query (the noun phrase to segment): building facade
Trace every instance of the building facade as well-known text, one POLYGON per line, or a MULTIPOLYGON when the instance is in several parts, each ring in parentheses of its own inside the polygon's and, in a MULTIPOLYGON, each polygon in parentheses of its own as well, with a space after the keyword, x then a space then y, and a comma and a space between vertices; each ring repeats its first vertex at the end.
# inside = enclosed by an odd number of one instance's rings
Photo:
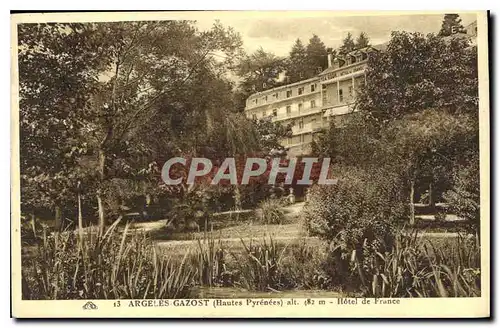
POLYGON ((352 105, 358 91, 366 82, 365 70, 370 54, 379 50, 370 47, 350 52, 347 56, 333 58, 332 54, 328 56, 328 68, 312 78, 278 87, 253 94, 247 99, 245 111, 246 116, 251 119, 261 119, 271 116, 272 121, 279 122, 285 125, 292 124, 292 136, 282 141, 282 145, 287 151, 289 157, 308 155, 311 151, 311 145, 316 133, 327 127, 333 120, 337 126, 341 126, 354 110, 352 105))

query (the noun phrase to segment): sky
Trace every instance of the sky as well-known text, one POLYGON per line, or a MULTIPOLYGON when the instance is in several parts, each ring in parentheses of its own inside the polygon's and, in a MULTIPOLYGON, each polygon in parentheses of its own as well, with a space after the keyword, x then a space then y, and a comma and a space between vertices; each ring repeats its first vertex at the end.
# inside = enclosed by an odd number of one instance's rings
MULTIPOLYGON (((317 34, 327 47, 336 48, 341 45, 342 40, 350 31, 355 37, 361 32, 367 33, 372 45, 384 43, 390 39, 391 31, 400 30, 421 32, 425 34, 430 33, 438 33, 445 13, 421 14, 410 14, 380 13, 368 16, 357 13, 349 13, 350 16, 338 16, 338 13, 330 12, 258 12, 231 12, 217 17, 224 26, 231 26, 242 36, 244 50, 249 54, 261 47, 265 50, 279 56, 286 56, 297 38, 300 38, 306 45, 313 34, 317 34)), ((214 21, 212 17, 204 15, 197 20, 198 27, 203 30, 210 28, 214 21)), ((463 12, 459 14, 464 27, 476 20, 476 14, 463 12)))

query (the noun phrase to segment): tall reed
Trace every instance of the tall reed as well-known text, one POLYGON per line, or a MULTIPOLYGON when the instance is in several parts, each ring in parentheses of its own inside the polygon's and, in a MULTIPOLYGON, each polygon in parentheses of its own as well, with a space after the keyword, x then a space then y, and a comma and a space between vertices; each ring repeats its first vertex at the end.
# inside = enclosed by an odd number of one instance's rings
POLYGON ((187 255, 181 260, 172 258, 158 251, 144 233, 129 230, 129 223, 120 231, 117 220, 101 236, 96 227, 92 227, 79 237, 77 233, 71 232, 56 233, 50 236, 45 233, 36 253, 23 259, 22 272, 23 299, 93 299, 156 298, 184 298, 188 296, 196 274, 196 270, 187 265, 185 260, 187 255))
MULTIPOLYGON (((384 254, 378 253, 375 259, 370 264, 369 270, 358 270, 362 282, 365 295, 369 297, 476 297, 481 295, 480 274, 480 249, 474 239, 466 238, 460 235, 452 242, 448 241, 444 246, 438 247, 430 240, 424 241, 414 233, 410 235, 398 234, 392 251, 384 254), (365 274, 369 271, 372 275, 365 274)), ((361 265, 355 253, 352 254, 352 261, 355 269, 361 265)))

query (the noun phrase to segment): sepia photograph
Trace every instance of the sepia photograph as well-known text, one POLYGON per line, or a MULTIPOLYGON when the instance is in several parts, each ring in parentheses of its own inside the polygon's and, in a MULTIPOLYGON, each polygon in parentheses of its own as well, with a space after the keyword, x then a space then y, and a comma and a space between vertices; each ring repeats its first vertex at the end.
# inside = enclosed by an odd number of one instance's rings
POLYGON ((139 317, 143 316, 172 317, 342 317, 400 316, 489 317, 490 285, 488 12, 305 12, 187 11, 183 12, 11 14, 12 55, 12 198, 12 300, 14 317, 139 317))

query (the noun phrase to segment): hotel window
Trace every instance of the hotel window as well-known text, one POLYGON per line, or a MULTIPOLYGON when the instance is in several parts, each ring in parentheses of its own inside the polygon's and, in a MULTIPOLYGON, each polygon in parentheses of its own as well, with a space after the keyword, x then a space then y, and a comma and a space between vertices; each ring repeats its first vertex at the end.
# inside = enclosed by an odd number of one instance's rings
POLYGON ((299 87, 298 90, 298 95, 302 95, 304 91, 304 87, 299 87))
POLYGON ((301 134, 303 135, 300 135, 300 139, 301 143, 304 143, 305 141, 305 134, 301 134))
POLYGON ((266 117, 266 111, 263 111, 262 113, 262 117, 266 117))
POLYGON ((277 109, 273 109, 273 116, 276 117, 277 115, 277 109))
POLYGON ((292 95, 292 90, 287 90, 286 93, 287 98, 291 97, 292 95))
POLYGON ((350 85, 348 89, 349 95, 349 97, 352 97, 353 95, 353 87, 351 86, 350 85))
POLYGON ((327 104, 327 98, 328 100, 327 96, 327 92, 325 89, 323 92, 322 101, 324 105, 327 104))
POLYGON ((279 94, 277 93, 276 92, 273 96, 277 99, 279 98, 279 94))
POLYGON ((267 102, 267 96, 266 96, 264 97, 263 98, 263 102, 267 102))
POLYGON ((257 115, 256 114, 252 114, 252 118, 253 120, 257 120, 257 115))
POLYGON ((339 102, 343 102, 343 90, 341 89, 339 89, 339 102))
POLYGON ((311 108, 315 108, 316 106, 315 100, 311 100, 310 104, 311 106, 311 108))
POLYGON ((303 120, 300 120, 298 125, 299 129, 303 129, 304 128, 304 124, 303 120))
POLYGON ((286 106, 286 114, 289 116, 291 113, 291 106, 289 105, 290 106, 286 106))
POLYGON ((316 88, 316 85, 314 84, 313 83, 310 87, 311 92, 315 92, 316 88))
POLYGON ((289 137, 287 141, 287 142, 290 146, 292 143, 292 137, 289 137))
POLYGON ((298 108, 299 114, 303 108, 303 104, 301 103, 298 104, 298 108))

